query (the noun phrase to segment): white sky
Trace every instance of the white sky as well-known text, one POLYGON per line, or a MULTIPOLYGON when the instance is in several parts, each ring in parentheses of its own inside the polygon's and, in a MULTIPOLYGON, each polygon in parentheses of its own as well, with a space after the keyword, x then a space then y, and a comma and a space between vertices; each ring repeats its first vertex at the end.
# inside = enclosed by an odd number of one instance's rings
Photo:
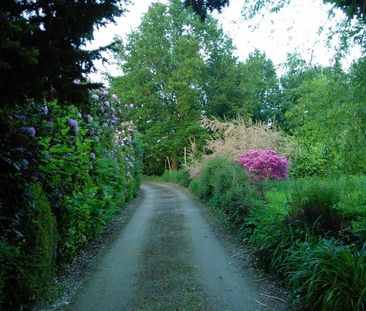
MULTIPOLYGON (((249 54, 256 48, 265 52, 278 68, 286 61, 287 54, 296 51, 308 62, 314 64, 329 65, 335 53, 326 47, 326 36, 317 34, 319 27, 331 27, 327 12, 329 7, 323 4, 322 0, 293 0, 291 5, 283 9, 278 14, 269 14, 264 17, 258 16, 250 22, 244 21, 241 15, 241 10, 245 0, 230 0, 230 6, 224 9, 221 14, 214 13, 215 17, 219 20, 224 30, 232 39, 237 49, 235 54, 241 60, 245 60, 249 54), (254 31, 249 29, 254 25, 258 25, 254 31)), ((117 25, 111 24, 99 30, 94 33, 95 40, 87 48, 95 48, 109 44, 116 35, 124 37, 133 29, 139 26, 141 17, 146 13, 150 4, 159 1, 149 0, 140 1, 134 0, 131 5, 127 6, 128 10, 123 17, 117 18, 117 25)), ((117 68, 112 65, 105 66, 97 62, 98 73, 90 76, 93 81, 100 81, 102 72, 108 71, 114 75, 118 74, 117 68)), ((353 50, 348 59, 344 61, 345 66, 359 56, 359 52, 353 50)), ((166 4, 166 0, 159 0, 166 4)))

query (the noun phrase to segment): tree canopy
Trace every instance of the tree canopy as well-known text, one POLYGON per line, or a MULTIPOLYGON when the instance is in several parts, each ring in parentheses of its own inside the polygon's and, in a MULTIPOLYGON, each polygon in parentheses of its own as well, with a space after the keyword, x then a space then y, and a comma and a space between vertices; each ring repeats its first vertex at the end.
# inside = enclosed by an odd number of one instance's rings
MULTIPOLYGON (((362 20, 365 24, 366 20, 366 5, 365 1, 361 0, 323 0, 324 3, 329 3, 343 10, 349 18, 356 18, 362 20)), ((228 6, 231 0, 186 0, 185 2, 187 6, 191 6, 195 12, 203 18, 207 15, 207 11, 212 11, 216 9, 220 12, 224 6, 228 6)), ((245 3, 245 16, 253 16, 257 12, 264 8, 264 7, 268 8, 272 11, 277 11, 283 7, 291 2, 291 0, 262 0, 258 1, 249 1, 245 3)))
POLYGON ((205 20, 207 16, 207 12, 209 11, 218 10, 220 13, 222 8, 229 4, 229 0, 185 0, 185 5, 188 6, 192 7, 193 10, 200 16, 201 20, 205 20))
POLYGON ((167 5, 161 4, 153 4, 143 18, 140 27, 129 35, 126 42, 121 42, 116 51, 116 56, 122 68, 123 75, 112 80, 112 86, 115 92, 129 102, 137 103, 137 109, 130 109, 129 112, 143 135, 143 141, 146 147, 145 160, 146 167, 164 167, 164 162, 167 157, 175 164, 183 161, 183 149, 190 146, 190 141, 195 139, 197 144, 203 143, 205 132, 201 127, 200 120, 203 115, 212 115, 218 117, 235 116, 235 108, 243 104, 242 94, 239 87, 239 73, 236 59, 232 56, 233 50, 231 40, 226 37, 214 19, 207 17, 206 23, 202 23, 192 11, 185 9, 180 1, 174 0, 167 5))
POLYGON ((100 1, 96 0, 70 1, 56 0, 52 1, 35 1, 25 0, 21 1, 9 0, 2 0, 0 4, 0 100, 1 106, 20 104, 24 104, 27 99, 41 100, 45 98, 56 98, 78 102, 85 100, 86 90, 93 85, 86 84, 86 76, 93 68, 93 60, 100 57, 100 51, 87 51, 84 44, 93 38, 93 31, 97 28, 101 27, 114 20, 114 17, 123 14, 122 4, 126 0, 116 0, 100 1))

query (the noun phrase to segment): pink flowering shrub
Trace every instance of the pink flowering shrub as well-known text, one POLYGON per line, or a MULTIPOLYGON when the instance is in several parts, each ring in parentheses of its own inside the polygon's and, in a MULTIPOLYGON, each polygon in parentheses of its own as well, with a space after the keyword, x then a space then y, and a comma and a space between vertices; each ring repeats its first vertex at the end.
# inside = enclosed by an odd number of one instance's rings
POLYGON ((251 174, 252 178, 256 180, 275 179, 279 180, 284 179, 288 177, 288 172, 289 164, 288 160, 284 157, 280 156, 273 150, 263 150, 260 149, 256 150, 251 150, 239 156, 239 162, 244 168, 247 171, 251 174))

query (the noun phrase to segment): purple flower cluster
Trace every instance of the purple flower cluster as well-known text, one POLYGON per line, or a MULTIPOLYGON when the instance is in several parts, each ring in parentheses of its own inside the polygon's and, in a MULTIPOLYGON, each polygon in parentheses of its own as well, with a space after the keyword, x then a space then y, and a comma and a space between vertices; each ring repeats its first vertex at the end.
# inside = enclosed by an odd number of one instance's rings
POLYGON ((240 155, 240 159, 239 161, 243 168, 251 174, 253 179, 256 180, 276 179, 280 180, 288 177, 288 172, 289 164, 288 160, 284 157, 280 156, 273 150, 260 150, 251 150, 245 153, 240 155))
POLYGON ((47 105, 43 105, 41 108, 41 112, 45 115, 49 114, 48 113, 48 106, 47 105))
POLYGON ((73 119, 69 119, 67 123, 73 130, 75 133, 79 131, 78 121, 77 123, 77 121, 73 119))
POLYGON ((36 133, 36 131, 34 127, 30 127, 26 128, 26 130, 27 134, 31 137, 35 137, 36 133))
POLYGON ((116 94, 112 94, 112 98, 117 102, 120 103, 120 100, 116 94))
POLYGON ((119 120, 118 119, 113 113, 110 117, 110 120, 111 124, 117 124, 115 123, 119 120))
POLYGON ((90 123, 94 120, 93 119, 91 115, 89 114, 87 114, 86 117, 87 122, 90 123))

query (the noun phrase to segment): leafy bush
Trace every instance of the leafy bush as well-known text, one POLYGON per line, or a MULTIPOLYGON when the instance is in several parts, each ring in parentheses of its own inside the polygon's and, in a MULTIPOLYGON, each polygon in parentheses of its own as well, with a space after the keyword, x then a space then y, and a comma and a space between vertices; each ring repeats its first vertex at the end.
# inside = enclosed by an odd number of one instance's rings
POLYGON ((4 305, 7 297, 5 285, 8 286, 9 282, 13 276, 12 275, 11 271, 14 271, 18 260, 19 253, 19 249, 11 246, 7 244, 3 241, 0 241, 0 310, 4 305))
POLYGON ((187 170, 181 169, 183 170, 173 171, 165 171, 163 176, 162 177, 164 181, 175 183, 180 185, 184 187, 188 187, 191 181, 191 179, 187 170))
POLYGON ((304 141, 302 146, 298 139, 297 143, 298 145, 298 151, 296 155, 292 156, 291 160, 290 175, 294 177, 299 178, 313 176, 325 176, 329 170, 327 166, 327 160, 326 155, 324 151, 324 145, 320 144, 312 147, 307 146, 304 141))
POLYGON ((349 226, 349 221, 337 206, 341 200, 341 190, 337 183, 316 179, 312 179, 310 180, 302 180, 302 182, 295 185, 291 194, 291 198, 288 203, 289 212, 288 221, 290 225, 298 229, 306 231, 316 235, 325 236, 338 236, 345 227, 349 226))
POLYGON ((285 223, 286 213, 287 215, 286 202, 287 199, 284 193, 274 190, 266 193, 266 204, 263 204, 251 210, 244 224, 245 239, 249 242, 256 254, 260 266, 275 274, 279 274, 278 270, 285 260, 284 251, 290 247, 294 238, 292 230, 285 223))
POLYGON ((229 223, 232 228, 239 229, 243 223, 245 218, 248 214, 249 210, 257 203, 255 199, 255 188, 251 185, 249 176, 243 171, 237 163, 221 158, 217 158, 209 161, 203 169, 202 174, 193 181, 190 186, 193 193, 206 202, 222 217, 229 223))
POLYGON ((28 189, 29 199, 26 205, 25 213, 25 217, 18 228, 22 235, 22 240, 19 244, 18 254, 10 259, 15 262, 8 272, 4 293, 7 300, 4 303, 4 308, 11 310, 19 308, 19 304, 24 306, 28 305, 38 297, 46 293, 54 275, 57 244, 57 237, 55 217, 52 213, 50 204, 44 192, 40 183, 34 183, 29 185, 28 189))
POLYGON ((358 240, 358 244, 353 243, 348 245, 343 244, 349 240, 350 229, 354 229, 355 218, 361 229, 364 218, 362 205, 365 201, 364 182, 363 178, 346 178, 336 181, 314 179, 310 180, 267 181, 265 185, 266 193, 266 201, 264 205, 250 210, 250 213, 245 222, 245 233, 246 239, 252 246, 257 256, 260 265, 283 278, 290 289, 290 297, 295 309, 309 310, 363 310, 365 306, 366 294, 365 289, 366 267, 365 263, 366 257, 364 240, 358 240), (335 236, 338 240, 325 239, 321 236, 335 236))
POLYGON ((364 240, 360 239, 366 230, 365 201, 366 178, 344 178, 337 180, 306 179, 278 181, 272 180, 259 182, 265 193, 264 201, 260 201, 247 176, 241 177, 235 163, 219 158, 208 162, 199 177, 194 178, 190 185, 191 191, 213 208, 216 214, 224 219, 231 228, 239 229, 237 234, 249 242, 255 252, 258 264, 273 273, 284 279, 288 287, 292 304, 295 309, 321 311, 333 310, 338 311, 349 310, 357 311, 364 310, 366 301, 366 256, 364 240), (338 238, 331 241, 329 237, 338 238), (353 242, 346 246, 345 242, 353 242))
POLYGON ((257 180, 276 179, 280 180, 288 177, 288 171, 289 163, 287 159, 278 155, 274 150, 251 150, 239 156, 239 161, 242 166, 252 175, 253 179, 257 180))

